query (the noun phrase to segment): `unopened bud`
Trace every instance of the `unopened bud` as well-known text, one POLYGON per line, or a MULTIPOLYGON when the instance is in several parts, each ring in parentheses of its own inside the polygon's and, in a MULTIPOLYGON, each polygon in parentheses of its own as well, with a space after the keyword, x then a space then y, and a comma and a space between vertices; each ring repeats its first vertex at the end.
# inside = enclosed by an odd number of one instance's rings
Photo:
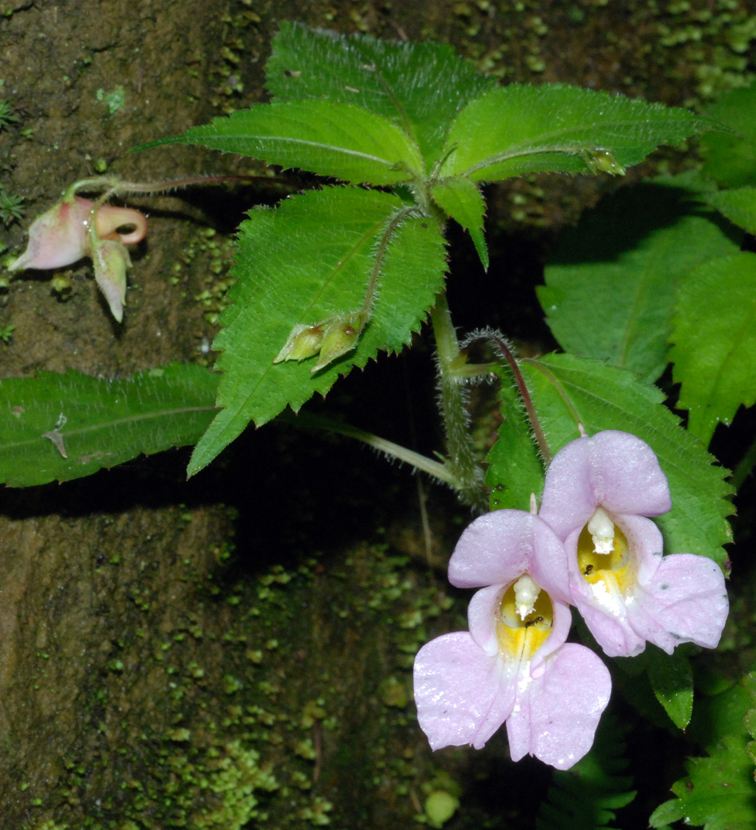
POLYGON ((96 280, 107 301, 114 318, 120 323, 123 318, 123 307, 125 303, 126 283, 126 270, 131 264, 128 252, 124 245, 118 240, 106 239, 99 241, 92 230, 91 236, 92 240, 91 250, 96 280))
POLYGON ((323 368, 355 347, 365 323, 364 314, 358 313, 345 318, 336 320, 327 326, 322 342, 318 361, 311 371, 313 373, 323 368))
POLYGON ((326 328, 321 324, 315 325, 298 325, 293 328, 284 346, 272 362, 277 363, 288 360, 295 360, 299 362, 315 355, 320 351, 326 328))

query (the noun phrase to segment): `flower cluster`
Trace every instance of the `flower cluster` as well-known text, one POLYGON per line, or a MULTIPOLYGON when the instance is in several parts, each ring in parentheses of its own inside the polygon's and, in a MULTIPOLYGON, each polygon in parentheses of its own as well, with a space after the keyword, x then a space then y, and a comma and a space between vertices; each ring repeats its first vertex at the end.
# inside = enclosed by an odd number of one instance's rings
POLYGON ((105 296, 114 317, 119 323, 122 319, 126 288, 126 269, 132 264, 125 245, 139 242, 147 233, 146 217, 137 210, 109 205, 99 205, 73 194, 75 184, 57 204, 33 222, 29 231, 29 241, 26 251, 8 267, 12 270, 29 268, 43 270, 62 267, 72 264, 86 256, 93 260, 96 281, 105 296), (119 233, 119 229, 133 227, 128 233, 119 233))
POLYGON ((540 514, 504 509, 478 518, 463 532, 449 563, 449 582, 460 588, 478 588, 468 610, 469 631, 444 635, 423 646, 415 659, 414 680, 419 722, 433 749, 466 743, 480 749, 505 721, 513 761, 530 754, 559 769, 569 769, 591 748, 598 721, 610 698, 610 673, 591 649, 566 642, 571 623, 570 604, 578 608, 594 637, 608 656, 634 656, 650 642, 671 654, 677 644, 689 642, 712 648, 717 645, 729 611, 722 569, 705 557, 689 554, 663 555, 662 535, 650 518, 672 509, 668 483, 651 448, 636 436, 612 430, 572 441, 556 455, 547 473, 540 514))

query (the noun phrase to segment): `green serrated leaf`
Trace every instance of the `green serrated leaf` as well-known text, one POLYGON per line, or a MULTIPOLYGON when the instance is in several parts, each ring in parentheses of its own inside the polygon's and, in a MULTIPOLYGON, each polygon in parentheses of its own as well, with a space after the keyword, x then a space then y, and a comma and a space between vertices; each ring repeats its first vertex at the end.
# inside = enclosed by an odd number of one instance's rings
POLYGON ((722 132, 712 132, 702 137, 700 148, 705 160, 702 172, 726 187, 738 187, 746 185, 756 185, 756 83, 752 82, 749 86, 733 90, 706 109, 707 115, 735 131, 735 135, 722 132))
POLYGON ((688 428, 707 445, 718 423, 729 424, 740 404, 751 406, 756 402, 756 254, 744 252, 715 259, 694 270, 680 287, 673 325, 671 359, 674 364, 674 380, 682 384, 678 407, 689 410, 688 428))
POLYGON ((614 166, 618 173, 621 168, 640 162, 660 144, 679 142, 696 132, 712 128, 712 122, 684 110, 560 84, 536 87, 514 84, 505 87, 495 88, 470 103, 459 115, 451 128, 444 151, 449 154, 440 171, 441 176, 465 175, 476 181, 492 181, 533 172, 587 173, 614 166))
POLYGON ((496 84, 495 79, 480 74, 455 54, 450 46, 431 42, 415 43, 393 43, 361 35, 345 37, 332 32, 310 29, 301 24, 282 20, 280 33, 273 40, 273 53, 266 66, 266 85, 274 98, 296 100, 323 96, 335 102, 354 103, 391 120, 415 139, 430 169, 438 157, 451 121, 465 103, 496 84))
POLYGON ((487 469, 485 483, 491 490, 490 503, 491 510, 506 508, 529 510, 531 493, 541 494, 543 488, 545 471, 532 436, 532 429, 510 371, 502 367, 500 371, 502 379, 499 395, 500 407, 503 420, 498 432, 498 439, 489 452, 486 458, 487 469))
POLYGON ((680 427, 678 419, 663 406, 663 395, 657 388, 638 381, 633 373, 591 359, 581 359, 569 354, 552 354, 537 360, 524 359, 521 364, 539 418, 553 454, 579 435, 577 423, 581 423, 589 434, 608 429, 622 430, 636 435, 648 443, 657 455, 669 482, 673 506, 670 512, 655 519, 664 535, 666 551, 670 553, 688 552, 707 556, 723 566, 727 556, 720 546, 732 540, 731 531, 725 516, 732 514, 732 506, 726 499, 732 489, 722 480, 728 470, 712 465, 713 459, 694 437, 680 427))
POLYGON ((672 721, 679 729, 685 729, 690 722, 693 710, 693 673, 688 658, 678 650, 670 656, 650 644, 644 653, 646 657, 645 661, 651 685, 657 699, 662 705, 672 721))
POLYGON ((234 113, 229 117, 216 118, 209 124, 191 128, 181 135, 157 140, 142 146, 142 150, 169 144, 197 144, 223 151, 251 157, 288 168, 294 167, 356 183, 363 182, 379 185, 397 184, 423 174, 423 161, 416 146, 408 135, 388 120, 357 106, 324 100, 307 100, 258 105, 234 113))
POLYGON ((457 177, 438 181, 434 183, 431 189, 431 195, 436 202, 443 210, 463 227, 469 231, 483 266, 487 271, 489 263, 489 258, 483 229, 485 212, 485 201, 479 188, 469 179, 462 177, 457 177))
POLYGON ((719 210, 732 222, 752 234, 756 235, 756 187, 744 187, 721 191, 711 194, 708 198, 709 203, 719 210))
POLYGON ((579 356, 597 358, 636 372, 647 382, 659 378, 667 362, 670 321, 678 284, 686 272, 708 259, 739 251, 741 237, 711 212, 693 202, 684 178, 663 180, 621 190, 601 202, 600 207, 584 216, 577 227, 564 231, 545 271, 546 285, 537 289, 549 326, 562 348, 579 356))
POLYGON ((315 324, 329 316, 359 310, 363 303, 368 279, 376 260, 376 248, 387 226, 406 205, 398 197, 386 193, 344 188, 328 188, 291 197, 277 209, 254 210, 241 227, 232 274, 237 281, 229 293, 232 304, 221 316, 223 328, 213 347, 224 351, 217 364, 223 373, 217 403, 224 407, 196 448, 189 469, 191 475, 204 467, 253 420, 258 427, 289 406, 295 411, 317 391, 324 395, 338 378, 355 366, 362 367, 381 350, 397 353, 417 330, 443 283, 445 265, 443 236, 437 223, 425 217, 407 218, 397 229, 387 248, 372 314, 356 349, 313 375, 311 361, 274 363, 294 326, 315 324))
POLYGON ((174 364, 140 373, 123 380, 109 381, 72 372, 63 375, 49 372, 30 378, 0 380, 0 482, 16 487, 43 484, 54 480, 65 481, 89 475, 104 467, 109 468, 141 455, 197 442, 215 415, 214 401, 218 384, 217 376, 196 365, 174 364))
POLYGON ((593 747, 588 754, 568 771, 555 771, 546 801, 542 802, 536 824, 536 830, 611 830, 615 817, 615 811, 634 801, 636 792, 629 789, 633 783, 632 777, 621 775, 628 765, 623 756, 626 748, 623 739, 622 731, 614 718, 605 714, 599 725, 593 747))
MULTIPOLYGON (((734 698, 732 690, 710 700, 714 707, 721 703, 730 709, 733 699, 740 700, 740 708, 734 723, 736 732, 715 734, 708 747, 709 757, 689 759, 687 763, 688 776, 671 787, 677 798, 661 805, 649 819, 651 827, 658 828, 683 818, 687 825, 702 826, 707 830, 752 830, 756 825, 756 787, 753 763, 747 748, 748 736, 743 725, 743 719, 754 703, 752 694, 747 689, 754 679, 752 674, 746 676, 737 688, 742 692, 745 687, 747 692, 734 698)), ((721 724, 729 724, 729 718, 725 718, 721 724)))

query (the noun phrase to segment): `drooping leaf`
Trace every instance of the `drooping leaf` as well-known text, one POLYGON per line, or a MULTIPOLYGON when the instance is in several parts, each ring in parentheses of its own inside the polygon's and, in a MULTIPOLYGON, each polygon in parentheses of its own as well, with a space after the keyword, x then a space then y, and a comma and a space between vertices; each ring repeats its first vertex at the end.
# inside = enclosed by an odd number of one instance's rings
POLYGON ((597 209, 585 215, 577 226, 563 232, 545 270, 546 285, 538 289, 538 296, 554 336, 565 350, 582 357, 602 359, 639 373, 644 380, 653 381, 660 376, 668 360, 670 322, 677 286, 686 272, 708 259, 739 251, 741 237, 715 214, 696 202, 683 177, 622 189, 603 201, 597 209))
POLYGON ((89 475, 104 467, 109 468, 134 458, 143 453, 148 454, 197 442, 215 415, 214 402, 218 384, 217 376, 196 365, 173 364, 140 373, 126 379, 109 381, 73 372, 62 374, 46 372, 34 378, 0 380, 0 482, 16 487, 43 484, 54 480, 65 481, 89 475))
POLYGON ((751 82, 750 86, 735 89, 725 95, 718 101, 707 108, 707 115, 732 129, 734 134, 722 132, 712 132, 702 137, 700 147, 705 159, 703 173, 726 187, 738 187, 748 185, 756 185, 756 83, 751 82))
POLYGON ((742 252, 712 260, 693 271, 680 287, 673 325, 671 359, 674 364, 674 380, 682 384, 678 407, 689 410, 689 429, 707 445, 718 423, 729 424, 739 405, 752 406, 756 401, 756 253, 742 252))
POLYGON ((734 223, 752 234, 756 235, 756 187, 744 187, 735 189, 719 191, 710 195, 708 201, 734 223))
POLYGON ((732 489, 721 479, 728 473, 724 468, 712 466, 713 457, 705 451, 695 437, 680 427, 678 419, 663 406, 663 395, 657 388, 637 380, 633 373, 590 359, 581 359, 569 354, 552 354, 536 360, 524 358, 520 366, 527 380, 538 416, 553 454, 579 435, 577 423, 581 423, 589 434, 608 429, 622 430, 636 435, 652 446, 669 481, 673 506, 670 512, 655 519, 664 534, 666 553, 686 552, 704 555, 723 565, 727 556, 720 546, 732 540, 727 517, 733 510, 726 498, 732 489))
POLYGON ((500 371, 502 379, 499 395, 501 413, 503 420, 498 432, 498 438, 486 457, 487 470, 485 483, 490 489, 490 510, 506 508, 529 510, 531 493, 540 494, 543 489, 545 471, 532 436, 532 429, 510 370, 503 367, 500 371))
POLYGON ((754 705, 753 694, 754 674, 750 673, 733 689, 723 693, 713 703, 729 707, 733 698, 742 705, 735 722, 738 731, 709 735, 708 757, 690 758, 686 764, 688 775, 671 786, 677 798, 666 802, 656 809, 649 820, 651 828, 660 828, 684 818, 686 825, 701 826, 708 830, 751 830, 756 824, 756 784, 754 780, 754 762, 748 750, 749 736, 744 721, 754 705), (741 693, 734 697, 734 692, 742 692, 744 686, 748 694, 745 698, 741 693))
POLYGON ((495 79, 480 74, 454 53, 450 46, 431 42, 415 43, 410 42, 394 43, 361 35, 345 37, 329 31, 312 30, 301 24, 282 20, 280 33, 273 40, 273 53, 266 65, 266 86, 274 98, 291 101, 323 96, 335 102, 358 104, 372 112, 390 119, 415 139, 430 169, 437 159, 451 121, 465 103, 496 84, 495 79))
POLYGON ((693 710, 693 677, 691 665, 686 655, 678 649, 670 656, 654 646, 649 645, 643 655, 650 682, 655 695, 675 725, 684 730, 690 722, 693 710))
POLYGON ((206 465, 253 420, 259 427, 289 405, 295 411, 317 391, 324 395, 338 378, 355 366, 362 367, 380 351, 398 352, 416 331, 443 283, 445 266, 443 237, 436 221, 410 215, 397 227, 380 268, 380 281, 370 320, 355 349, 313 375, 313 361, 273 363, 295 325, 314 325, 334 314, 355 312, 361 308, 378 247, 389 225, 406 206, 398 197, 387 193, 335 187, 294 196, 275 209, 254 210, 241 227, 232 274, 237 281, 229 294, 232 304, 221 316, 223 328, 214 345, 223 352, 217 366, 223 371, 217 403, 223 407, 195 450, 189 470, 191 475, 206 465))
POLYGON ((476 181, 493 181, 530 172, 555 172, 580 173, 605 171, 621 173, 623 168, 641 161, 660 144, 679 142, 696 132, 712 128, 713 122, 684 110, 560 84, 536 87, 513 84, 490 90, 463 109, 450 130, 444 150, 448 155, 440 170, 440 176, 465 175, 476 181))
POLYGON ((625 747, 621 729, 614 718, 605 714, 599 725, 593 747, 588 754, 568 771, 555 771, 547 798, 540 806, 539 814, 536 820, 536 830, 612 830, 615 826, 615 811, 634 801, 636 792, 629 789, 633 784, 633 777, 622 775, 627 767, 627 761, 624 757, 625 747))
POLYGON ((142 146, 142 150, 169 144, 196 144, 261 160, 288 168, 294 167, 356 183, 363 182, 379 185, 397 184, 423 173, 423 163, 417 148, 408 135, 387 119, 352 104, 342 104, 325 100, 307 100, 282 103, 252 105, 250 109, 237 111, 229 117, 216 118, 209 124, 191 128, 181 135, 157 140, 142 146))
POLYGON ((484 269, 488 270, 489 258, 483 229, 485 212, 485 201, 479 188, 469 179, 462 177, 456 177, 438 181, 434 183, 431 189, 431 195, 436 202, 443 210, 463 227, 469 231, 484 269))

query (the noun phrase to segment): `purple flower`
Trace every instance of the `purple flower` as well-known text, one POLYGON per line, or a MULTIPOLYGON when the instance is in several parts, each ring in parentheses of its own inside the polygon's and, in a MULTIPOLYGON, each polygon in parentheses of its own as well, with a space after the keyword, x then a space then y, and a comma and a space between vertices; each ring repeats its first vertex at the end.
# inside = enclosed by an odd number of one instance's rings
POLYGON ((469 632, 447 634, 429 642, 417 654, 414 670, 414 688, 419 722, 434 750, 450 745, 470 744, 481 749, 497 729, 506 721, 512 760, 531 754, 561 770, 571 767, 590 749, 601 713, 608 703, 611 687, 610 674, 597 656, 586 647, 565 643, 570 628, 569 581, 565 551, 557 536, 536 516, 518 510, 501 510, 476 519, 464 532, 449 563, 449 580, 458 587, 479 587, 468 610, 469 632))
POLYGON ((657 526, 647 517, 659 515, 671 509, 669 486, 652 448, 636 436, 618 431, 605 431, 572 441, 555 456, 548 471, 539 515, 564 542, 568 554, 571 600, 608 656, 635 656, 644 650, 647 640, 671 654, 678 643, 691 642, 713 649, 718 643, 729 611, 723 573, 714 561, 699 555, 677 554, 663 557, 663 538, 657 526))

